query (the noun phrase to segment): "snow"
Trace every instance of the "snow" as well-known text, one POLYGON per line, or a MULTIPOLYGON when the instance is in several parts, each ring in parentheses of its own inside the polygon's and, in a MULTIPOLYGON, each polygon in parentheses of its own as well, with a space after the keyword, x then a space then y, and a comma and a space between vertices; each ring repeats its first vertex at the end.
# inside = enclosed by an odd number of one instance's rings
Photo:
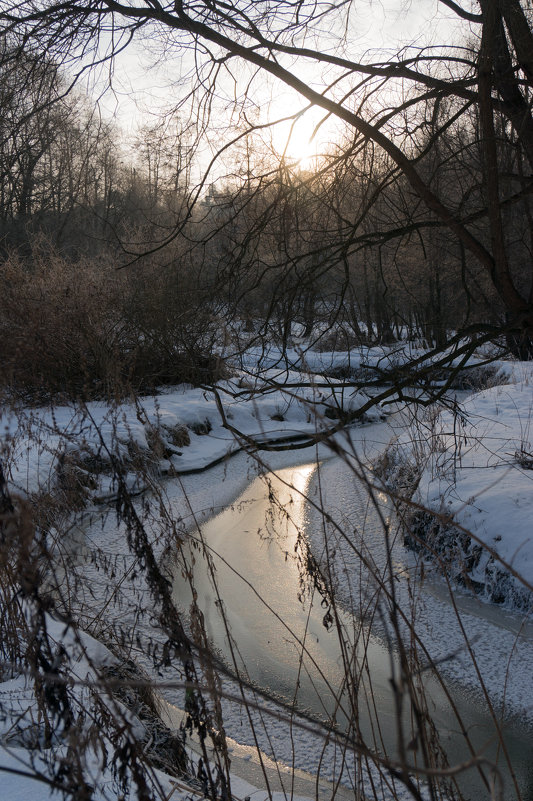
MULTIPOLYGON (((258 468, 256 463, 236 453, 241 447, 225 425, 214 395, 199 389, 177 387, 137 402, 111 406, 95 402, 79 407, 6 410, 1 418, 6 469, 12 493, 29 498, 58 490, 66 455, 75 458, 76 469, 91 475, 90 458, 100 458, 100 466, 116 455, 129 465, 128 483, 135 491, 162 481, 162 475, 182 474, 180 494, 171 496, 171 511, 185 528, 193 510, 199 522, 234 500, 258 468), (190 444, 173 444, 172 432, 186 427, 190 444), (158 453, 151 440, 151 430, 157 430, 166 453, 158 453), (143 469, 137 469, 135 455, 144 455, 143 469), (214 464, 209 472, 188 475, 214 464)), ((508 382, 473 395, 464 402, 460 425, 448 411, 431 421, 431 433, 418 431, 418 449, 413 449, 413 435, 378 422, 383 412, 378 408, 367 418, 368 426, 349 429, 348 439, 338 434, 335 441, 367 459, 394 437, 406 458, 420 458, 420 441, 439 445, 425 452, 416 499, 421 506, 450 515, 533 586, 533 514, 532 471, 526 461, 532 450, 533 375, 528 366, 498 362, 499 379, 508 382)), ((339 402, 346 411, 359 409, 368 399, 367 393, 347 390, 333 378, 325 388, 320 374, 349 365, 351 369, 400 364, 417 353, 413 348, 367 349, 354 353, 305 352, 295 347, 282 356, 278 350, 255 352, 250 348, 240 366, 242 373, 221 386, 220 403, 229 424, 247 436, 273 443, 289 437, 307 437, 336 424, 322 413, 339 402), (302 380, 301 368, 308 370, 308 387, 287 392, 277 386, 302 380), (260 360, 264 370, 252 384, 248 375, 260 360)), ((519 670, 519 665, 533 665, 533 641, 513 634, 513 622, 495 638, 492 626, 477 608, 462 615, 492 698, 531 718, 529 670, 519 670), (508 682, 502 690, 502 670, 510 666, 508 682)), ((9 770, 33 773, 42 765, 44 774, 49 775, 45 757, 7 739, 14 718, 33 714, 35 700, 25 675, 14 676, 0 684, 0 702, 7 713, 0 732, 0 767, 5 798, 45 800, 53 790, 33 775, 17 775, 9 770)), ((354 496, 352 467, 327 458, 326 448, 317 453, 323 464, 313 480, 311 498, 320 485, 330 510, 344 526, 368 517, 368 498, 354 496)), ((421 602, 417 614, 422 638, 431 644, 434 659, 445 658, 462 639, 448 603, 439 597, 437 580, 432 588, 435 598, 421 602), (434 635, 444 625, 450 636, 444 642, 434 635)), ((74 654, 75 677, 86 681, 96 666, 114 662, 113 654, 98 640, 83 632, 76 633, 49 617, 50 636, 74 654)), ((242 710, 225 703, 229 731, 237 738, 242 773, 232 779, 237 798, 266 799, 265 790, 244 778, 245 749, 253 745, 248 727, 242 725, 242 710)), ((322 738, 299 734, 298 766, 312 772, 322 767, 322 775, 335 780, 335 749, 331 745, 324 754, 322 738)), ((346 603, 361 595, 360 572, 351 551, 337 541, 337 580, 346 603)), ((90 530, 94 549, 129 559, 121 530, 109 518, 90 530)), ((290 764, 295 756, 286 725, 271 719, 267 737, 260 736, 261 746, 290 764)), ((88 488, 84 502, 89 513, 95 502, 112 498, 116 488, 104 470, 88 488)), ((264 455, 264 470, 313 459, 317 450, 264 455)), ((448 663, 448 674, 473 688, 478 685, 471 662, 462 655, 448 663)), ((98 798, 117 798, 110 774, 102 771, 97 756, 88 756, 95 773, 98 798)), ((98 597, 93 613, 106 606, 106 585, 94 564, 82 566, 98 597)), ((407 580, 414 572, 414 557, 406 554, 397 541, 398 562, 406 578, 399 591, 406 599, 413 588, 407 580)), ((474 580, 488 582, 490 550, 471 573, 474 580)), ((172 779, 158 773, 161 786, 170 792, 172 779)), ((140 584, 131 590, 141 598, 147 590, 140 584)), ((371 556, 379 563, 379 550, 375 541, 371 556)), ((187 797, 183 789, 171 798, 187 797)), ((465 600, 466 608, 471 598, 462 590, 465 600)), ((224 688, 233 690, 225 679, 224 688)))
MULTIPOLYGON (((236 363, 240 369, 254 377, 269 371, 270 377, 287 375, 291 372, 328 375, 345 368, 355 374, 359 371, 383 372, 392 368, 398 368, 415 359, 423 360, 428 351, 424 344, 408 341, 395 343, 389 346, 382 345, 374 346, 359 345, 347 351, 315 350, 302 340, 300 344, 288 347, 281 351, 279 347, 273 344, 259 347, 249 347, 240 354, 236 363)), ((461 357, 456 357, 454 348, 450 347, 440 353, 439 358, 448 359, 450 366, 455 367, 461 363, 461 357)), ((481 354, 469 356, 465 363, 473 369, 483 364, 486 358, 493 358, 494 354, 481 354)), ((507 363, 496 360, 497 369, 510 372, 512 368, 508 367, 507 363)), ((431 364, 432 358, 428 356, 426 364, 431 364)))
MULTIPOLYGON (((5 469, 14 492, 25 495, 52 491, 57 480, 58 458, 60 454, 80 453, 82 469, 93 455, 104 462, 115 456, 122 460, 133 461, 132 447, 155 462, 154 467, 163 472, 185 473, 203 469, 241 448, 235 436, 224 424, 215 397, 204 390, 180 387, 153 397, 142 398, 135 404, 127 402, 114 407, 95 401, 82 406, 64 406, 51 409, 21 409, 5 411, 0 420, 5 446, 5 469), (158 431, 166 458, 151 454, 147 436, 151 430, 158 431), (190 445, 173 445, 172 430, 187 428, 190 445)), ((269 388, 263 392, 266 383, 274 380, 268 371, 257 388, 232 381, 220 386, 220 403, 229 424, 238 432, 264 442, 275 442, 288 438, 304 438, 333 427, 334 421, 323 416, 328 407, 334 409, 339 405, 347 412, 357 411, 369 398, 365 393, 335 387, 337 382, 331 380, 329 388, 317 387, 312 383, 296 394, 269 388)), ((97 494, 105 497, 113 492, 100 475, 97 494)), ((367 414, 367 419, 379 419, 380 408, 367 414)), ((299 380, 301 376, 287 374, 288 382, 299 380)))
POLYGON ((469 548, 479 544, 484 547, 478 563, 467 572, 472 580, 484 585, 483 595, 493 599, 502 595, 497 588, 498 576, 516 571, 517 576, 510 576, 505 601, 526 611, 531 602, 527 597, 533 585, 533 464, 531 460, 533 437, 533 385, 526 380, 519 383, 500 385, 475 394, 462 403, 460 417, 444 411, 434 422, 415 498, 421 506, 444 516, 443 526, 448 517, 464 529, 472 543, 469 548))

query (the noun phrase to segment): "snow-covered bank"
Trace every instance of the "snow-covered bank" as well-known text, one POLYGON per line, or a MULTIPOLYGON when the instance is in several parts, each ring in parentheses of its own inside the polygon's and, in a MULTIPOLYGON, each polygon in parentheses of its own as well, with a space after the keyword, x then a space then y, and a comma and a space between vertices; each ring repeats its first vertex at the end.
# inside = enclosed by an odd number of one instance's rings
MULTIPOLYGON (((205 469, 239 450, 247 442, 283 444, 319 437, 353 419, 363 422, 373 422, 383 417, 383 409, 377 404, 360 413, 376 390, 360 389, 341 378, 357 375, 380 377, 389 370, 399 369, 411 359, 423 359, 424 349, 412 343, 398 343, 394 346, 362 347, 344 352, 323 352, 295 347, 282 351, 274 345, 260 349, 251 347, 242 353, 234 377, 220 384, 215 392, 183 385, 163 389, 160 394, 117 403, 92 402, 40 408, 17 407, 3 412, 0 418, 4 473, 12 490, 19 495, 34 497, 59 490, 76 491, 84 504, 96 498, 108 499, 117 491, 112 475, 118 466, 127 473, 126 481, 131 490, 146 488, 146 473, 152 479, 167 475, 180 475, 205 469)), ((510 363, 498 361, 485 366, 483 356, 469 356, 466 365, 469 369, 455 378, 460 386, 471 381, 503 380, 514 371, 510 363)), ((462 360, 451 359, 450 367, 457 367, 462 360)))
MULTIPOLYGON (((431 366, 435 358, 446 362, 450 370, 460 366, 469 368, 455 379, 457 383, 472 388, 483 372, 497 374, 508 370, 504 362, 496 359, 492 368, 486 369, 486 359, 482 353, 469 355, 466 359, 454 355, 455 350, 451 347, 433 356, 427 356, 428 348, 420 342, 401 341, 388 345, 355 345, 349 350, 317 350, 309 346, 308 342, 301 340, 299 345, 294 343, 282 350, 274 344, 262 343, 261 347, 247 347, 234 362, 237 368, 257 380, 258 376, 267 379, 277 378, 284 383, 288 374, 294 373, 341 378, 374 377, 383 377, 391 371, 398 370, 414 360, 419 360, 420 366, 431 366)), ((492 357, 489 351, 487 358, 492 357)))
POLYGON ((408 477, 417 485, 412 499, 417 506, 405 511, 405 540, 408 547, 439 563, 452 579, 474 591, 487 600, 524 612, 531 612, 533 596, 533 389, 527 376, 520 382, 490 388, 469 397, 456 414, 446 411, 425 419, 399 437, 380 466, 387 483, 395 490, 408 477))
MULTIPOLYGON (((18 801, 42 801, 63 796, 98 801, 122 798, 126 786, 137 784, 133 779, 138 759, 145 747, 149 750, 152 731, 136 710, 124 705, 111 684, 102 678, 117 667, 120 660, 101 643, 75 627, 46 615, 36 624, 35 611, 28 603, 25 609, 29 633, 42 639, 42 651, 54 659, 47 664, 47 671, 37 678, 36 665, 27 663, 20 671, 4 661, 2 671, 12 675, 0 683, 0 769, 2 798, 18 801)), ((172 776, 152 768, 151 779, 166 795, 172 791, 172 776)), ((142 797, 142 788, 137 785, 132 797, 142 797)), ((31 648, 31 642, 21 642, 21 647, 31 648)))
MULTIPOLYGON (((263 394, 244 384, 228 382, 220 387, 217 394, 184 386, 164 391, 160 395, 137 399, 135 403, 107 404, 98 402, 45 409, 19 409, 5 413, 0 420, 4 446, 4 470, 11 488, 19 495, 37 495, 55 491, 58 486, 75 484, 87 499, 112 496, 115 488, 112 474, 119 464, 129 472, 128 481, 132 491, 145 486, 146 472, 151 476, 180 475, 205 469, 239 450, 246 438, 261 443, 280 444, 323 435, 338 423, 338 414, 354 415, 368 400, 368 394, 330 384, 329 388, 310 385, 289 392, 269 389, 263 394)), ((363 422, 378 420, 382 413, 379 406, 363 415, 363 422)), ((301 378, 288 375, 288 380, 301 378)))

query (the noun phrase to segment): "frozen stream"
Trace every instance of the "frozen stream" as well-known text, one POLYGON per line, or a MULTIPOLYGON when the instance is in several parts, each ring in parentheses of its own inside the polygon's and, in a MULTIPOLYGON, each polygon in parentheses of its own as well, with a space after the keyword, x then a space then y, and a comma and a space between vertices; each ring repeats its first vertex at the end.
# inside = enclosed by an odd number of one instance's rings
MULTIPOLYGON (((357 614, 371 591, 366 571, 359 571, 351 547, 343 551, 343 542, 335 543, 334 531, 328 534, 328 542, 337 549, 335 564, 341 564, 341 592, 345 601, 358 597, 355 616, 342 613, 338 621, 341 637, 334 628, 328 632, 322 622, 326 611, 318 594, 301 598, 300 568, 296 557, 298 537, 303 534, 315 553, 320 549, 322 520, 304 500, 307 493, 314 499, 319 488, 334 505, 343 526, 357 518, 361 527, 359 547, 374 560, 376 571, 385 571, 382 527, 378 516, 354 489, 354 476, 337 458, 325 462, 318 473, 315 463, 276 471, 268 480, 256 478, 232 505, 203 525, 188 561, 194 560, 194 586, 213 646, 235 670, 249 677, 253 683, 324 719, 332 719, 345 730, 357 707, 360 729, 365 741, 393 755, 396 750, 396 713, 390 680, 392 668, 390 649, 385 645, 383 624, 373 634, 357 614), (356 702, 343 684, 347 665, 349 675, 362 674, 356 702)), ((472 686, 468 669, 458 659, 450 683, 464 723, 476 748, 485 747, 484 755, 494 759, 492 724, 472 686)), ((451 763, 463 762, 469 754, 442 688, 434 679, 426 678, 425 685, 432 714, 451 763)), ((447 619, 442 609, 451 605, 435 596, 439 588, 437 581, 419 595, 422 623, 438 660, 454 649, 455 632, 446 631, 447 619), (431 614, 438 615, 440 639, 431 634, 431 614)), ((518 723, 506 725, 506 741, 524 798, 532 799, 530 768, 533 752, 529 730, 518 723)), ((400 602, 404 603, 414 587, 408 582, 410 566, 400 547, 393 549, 400 602)), ((489 626, 495 639, 517 619, 495 610, 478 617, 486 631, 489 626)), ((462 787, 472 799, 489 798, 489 792, 471 770, 462 787)), ((192 597, 188 581, 176 570, 174 592, 180 606, 189 607, 192 597)), ((507 799, 515 797, 507 771, 503 768, 507 799)))

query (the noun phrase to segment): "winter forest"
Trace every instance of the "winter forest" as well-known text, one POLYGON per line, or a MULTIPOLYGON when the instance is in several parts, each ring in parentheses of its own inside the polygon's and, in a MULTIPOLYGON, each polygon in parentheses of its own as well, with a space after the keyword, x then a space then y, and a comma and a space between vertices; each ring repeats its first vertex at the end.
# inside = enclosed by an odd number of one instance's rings
POLYGON ((533 801, 533 4, 521 0, 0 0, 0 796, 17 801, 533 801))

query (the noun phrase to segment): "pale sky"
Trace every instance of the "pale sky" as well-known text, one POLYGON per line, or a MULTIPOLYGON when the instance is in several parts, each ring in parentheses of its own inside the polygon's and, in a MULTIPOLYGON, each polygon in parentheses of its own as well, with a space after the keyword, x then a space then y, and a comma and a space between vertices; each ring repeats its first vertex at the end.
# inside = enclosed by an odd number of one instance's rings
MULTIPOLYGON (((436 0, 355 0, 351 13, 351 22, 346 49, 347 56, 353 59, 371 61, 383 58, 383 51, 390 55, 409 44, 420 46, 461 41, 455 29, 460 27, 465 31, 465 22, 459 23, 451 11, 436 0)), ((117 59, 113 81, 114 94, 108 91, 103 99, 103 107, 108 113, 116 115, 122 129, 126 132, 134 132, 154 114, 175 103, 184 88, 176 87, 175 77, 184 74, 190 61, 187 54, 183 60, 166 54, 159 65, 150 67, 157 60, 158 52, 147 43, 138 42, 117 59)), ((292 114, 304 107, 306 103, 291 90, 263 76, 252 85, 252 95, 258 106, 257 119, 265 121, 292 114)), ((286 152, 290 158, 307 158, 335 137, 335 123, 329 123, 317 137, 315 146, 309 146, 309 138, 316 123, 320 118, 320 113, 306 115, 295 127, 293 138, 286 152)), ((227 79, 222 85, 214 117, 215 127, 220 129, 213 137, 212 147, 221 143, 221 131, 231 119, 230 101, 235 89, 227 79), (226 100, 221 96, 225 90, 226 100)), ((320 87, 320 67, 309 68, 305 63, 295 63, 292 68, 315 89, 320 87)), ((284 147, 289 130, 287 125, 273 132, 274 147, 279 151, 284 147)), ((239 64, 237 74, 244 88, 249 74, 248 67, 239 64)))

